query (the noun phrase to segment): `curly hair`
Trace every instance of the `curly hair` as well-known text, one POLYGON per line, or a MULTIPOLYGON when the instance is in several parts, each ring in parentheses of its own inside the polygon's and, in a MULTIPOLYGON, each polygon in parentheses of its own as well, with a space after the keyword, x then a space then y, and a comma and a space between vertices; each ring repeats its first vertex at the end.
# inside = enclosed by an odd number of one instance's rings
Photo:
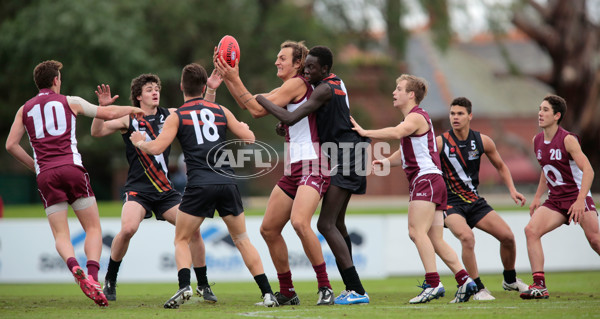
POLYGON ((140 107, 140 102, 137 97, 142 95, 142 90, 143 86, 149 83, 156 83, 160 91, 161 86, 161 82, 158 76, 154 74, 148 74, 143 74, 135 78, 131 82, 131 92, 130 99, 134 106, 140 107))

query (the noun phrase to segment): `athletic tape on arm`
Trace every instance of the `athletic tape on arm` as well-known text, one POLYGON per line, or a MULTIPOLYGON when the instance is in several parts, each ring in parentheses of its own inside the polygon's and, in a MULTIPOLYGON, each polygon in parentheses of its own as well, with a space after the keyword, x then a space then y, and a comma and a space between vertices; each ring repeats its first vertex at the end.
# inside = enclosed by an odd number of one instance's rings
POLYGON ((98 106, 90 103, 84 99, 80 97, 76 96, 66 96, 68 104, 77 104, 81 105, 82 109, 82 114, 88 117, 96 117, 98 106))

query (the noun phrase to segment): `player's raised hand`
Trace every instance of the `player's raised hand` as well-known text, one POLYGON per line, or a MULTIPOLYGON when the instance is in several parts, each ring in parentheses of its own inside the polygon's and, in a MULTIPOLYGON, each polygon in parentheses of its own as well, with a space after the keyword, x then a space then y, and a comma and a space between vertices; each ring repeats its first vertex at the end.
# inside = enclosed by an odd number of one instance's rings
POLYGON ((102 84, 97 86, 97 90, 95 92, 98 98, 98 103, 100 106, 104 106, 111 105, 116 101, 119 96, 120 95, 116 95, 113 97, 111 97, 111 93, 109 85, 102 84))
POLYGON ((210 76, 207 80, 207 87, 213 89, 217 89, 221 84, 223 80, 223 79, 215 67, 212 72, 210 76))
POLYGON ((213 60, 215 68, 219 73, 221 76, 223 80, 231 80, 239 77, 239 61, 235 59, 235 63, 233 68, 228 64, 221 58, 218 57, 218 55, 215 55, 213 60))

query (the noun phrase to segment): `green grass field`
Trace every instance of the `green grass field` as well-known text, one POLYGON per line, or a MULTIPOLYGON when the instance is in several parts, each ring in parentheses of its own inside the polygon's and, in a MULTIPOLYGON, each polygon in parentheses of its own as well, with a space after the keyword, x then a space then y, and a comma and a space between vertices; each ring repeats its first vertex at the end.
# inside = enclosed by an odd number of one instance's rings
MULTIPOLYGON (((0 318, 183 318, 362 318, 366 319, 387 318, 482 318, 600 318, 600 272, 571 272, 567 273, 547 273, 547 281, 550 293, 550 300, 521 300, 516 292, 504 292, 501 287, 502 275, 482 275, 482 279, 497 300, 491 301, 472 301, 460 304, 448 304, 456 292, 454 277, 441 276, 448 293, 445 297, 426 304, 410 305, 407 301, 421 291, 416 285, 422 276, 398 277, 381 280, 367 280, 363 283, 371 298, 370 305, 350 306, 315 306, 317 297, 315 282, 297 282, 295 286, 302 303, 297 306, 284 306, 277 308, 266 308, 252 305, 260 300, 260 294, 255 282, 217 283, 212 289, 220 300, 215 304, 202 303, 196 295, 178 309, 163 309, 163 304, 177 289, 176 281, 170 284, 145 284, 119 283, 117 301, 111 302, 108 308, 101 309, 85 296, 75 284, 0 284, 0 318)), ((342 282, 332 282, 336 295, 342 288, 342 282)), ((530 280, 529 274, 521 274, 525 282, 530 280)), ((272 282, 273 288, 277 287, 277 282, 272 282)))
MULTIPOLYGON (((37 204, 12 205, 6 206, 4 212, 4 218, 45 218, 45 213, 41 204, 37 204)), ((408 210, 406 205, 400 207, 378 206, 363 208, 349 207, 347 213, 348 214, 359 215, 380 214, 406 214, 408 210)), ((102 201, 98 203, 100 215, 102 217, 120 217, 122 202, 116 201, 102 201)), ((245 214, 248 216, 257 216, 264 215, 264 207, 246 207, 245 214)), ((514 211, 519 208, 513 205, 494 205, 494 208, 498 211, 514 211)), ((71 210, 70 215, 74 216, 71 210)), ((527 211, 527 208, 522 209, 527 211)))
MULTIPOLYGON (((42 204, 35 204, 13 205, 6 206, 4 212, 4 218, 45 218, 45 215, 42 204)), ((351 208, 348 210, 348 214, 386 214, 407 213, 407 207, 374 207, 372 208, 351 208)), ((122 202, 116 201, 102 201, 98 203, 100 215, 102 217, 120 217, 122 205, 122 202)), ((246 207, 245 214, 248 216, 255 216, 264 215, 264 208, 260 207, 246 207)), ((69 214, 74 217, 71 208, 69 208, 70 212, 69 214)))
MULTIPOLYGON (((454 278, 450 276, 441 276, 448 293, 445 298, 420 305, 410 305, 407 301, 421 291, 415 286, 422 281, 422 276, 395 277, 382 280, 364 280, 363 283, 372 300, 369 306, 314 306, 317 298, 315 282, 295 282, 302 305, 271 308, 254 306, 260 299, 259 291, 254 282, 225 283, 220 281, 213 289, 220 301, 216 304, 204 304, 196 296, 177 310, 163 309, 162 305, 177 290, 176 275, 173 275, 173 284, 144 284, 120 283, 118 287, 118 300, 105 309, 98 308, 91 300, 87 299, 75 284, 0 284, 0 318, 200 318, 360 318, 364 319, 385 318, 421 318, 428 316, 435 318, 525 318, 529 317, 544 318, 600 318, 600 280, 600 271, 588 272, 552 272, 545 274, 551 297, 547 300, 521 300, 516 292, 504 292, 501 287, 502 277, 498 274, 480 276, 487 287, 497 299, 493 301, 472 301, 462 304, 448 304, 456 291, 454 278)), ((13 205, 5 207, 4 216, 8 218, 45 218, 41 204, 13 205)), ((406 207, 373 207, 348 210, 348 214, 383 214, 406 213, 406 207)), ((121 202, 99 202, 101 217, 120 217, 121 202)), ((247 215, 262 215, 265 210, 260 208, 248 208, 247 215)), ((335 293, 339 294, 343 287, 341 281, 332 282, 335 293)), ((528 284, 531 280, 530 273, 523 273, 519 276, 528 284)), ((272 280, 272 287, 277 290, 278 284, 272 280)))

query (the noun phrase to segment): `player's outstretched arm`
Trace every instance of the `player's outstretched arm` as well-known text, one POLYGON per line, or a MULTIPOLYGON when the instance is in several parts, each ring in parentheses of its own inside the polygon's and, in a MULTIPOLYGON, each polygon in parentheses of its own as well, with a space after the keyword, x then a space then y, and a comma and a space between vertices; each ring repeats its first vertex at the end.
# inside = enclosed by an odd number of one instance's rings
POLYGON ((372 166, 374 170, 384 171, 382 172, 388 171, 389 173, 389 169, 388 166, 393 167, 398 166, 402 164, 402 160, 400 150, 395 151, 393 154, 386 158, 380 159, 376 159, 372 161, 372 166))
POLYGON ((177 134, 179 126, 179 117, 176 113, 168 116, 164 124, 163 129, 159 135, 153 140, 147 138, 146 134, 136 131, 131 134, 130 139, 133 145, 148 154, 154 155, 158 155, 164 152, 167 147, 173 142, 177 134))
POLYGON ((400 139, 410 135, 417 131, 421 127, 428 124, 423 116, 416 114, 412 113, 406 116, 405 120, 398 125, 394 127, 389 127, 376 130, 364 130, 351 116, 351 121, 354 126, 353 130, 357 131, 359 135, 368 137, 372 138, 383 139, 400 139))
POLYGON ((254 133, 250 130, 248 125, 246 123, 238 121, 232 112, 226 108, 222 107, 226 117, 227 121, 227 128, 236 136, 240 139, 247 143, 251 144, 255 142, 255 137, 254 133))
POLYGON ((315 89, 308 100, 303 105, 292 112, 290 112, 283 108, 278 106, 262 95, 257 95, 256 99, 259 104, 283 123, 290 126, 293 125, 311 113, 315 111, 330 100, 332 96, 331 88, 326 84, 320 84, 315 89))
MULTIPOLYGON (((114 120, 106 121, 102 119, 95 117, 92 122, 91 129, 91 135, 95 137, 100 137, 108 135, 113 133, 117 131, 121 131, 121 133, 125 133, 129 126, 129 118, 127 115, 114 120)), ((95 92, 98 98, 98 103, 101 107, 113 104, 120 95, 111 96, 110 87, 109 85, 102 84, 97 86, 97 90, 95 92)))
POLYGON ((511 197, 516 204, 520 204, 521 207, 525 205, 526 199, 523 195, 516 190, 512 177, 511 173, 509 169, 502 159, 497 149, 495 144, 492 139, 482 133, 481 136, 485 154, 496 169, 502 180, 507 187, 510 193, 511 197))
POLYGON ((76 115, 81 114, 90 117, 95 117, 100 118, 106 120, 111 120, 119 118, 131 114, 135 114, 142 115, 145 113, 141 109, 136 107, 130 106, 121 106, 111 105, 101 108, 96 105, 90 103, 80 97, 74 96, 67 96, 67 101, 71 109, 76 115))
POLYGON ((23 106, 18 111, 16 115, 8 136, 6 142, 5 146, 8 152, 16 159, 31 171, 35 172, 35 166, 33 158, 28 154, 20 144, 22 138, 26 131, 22 119, 22 114, 23 106))

